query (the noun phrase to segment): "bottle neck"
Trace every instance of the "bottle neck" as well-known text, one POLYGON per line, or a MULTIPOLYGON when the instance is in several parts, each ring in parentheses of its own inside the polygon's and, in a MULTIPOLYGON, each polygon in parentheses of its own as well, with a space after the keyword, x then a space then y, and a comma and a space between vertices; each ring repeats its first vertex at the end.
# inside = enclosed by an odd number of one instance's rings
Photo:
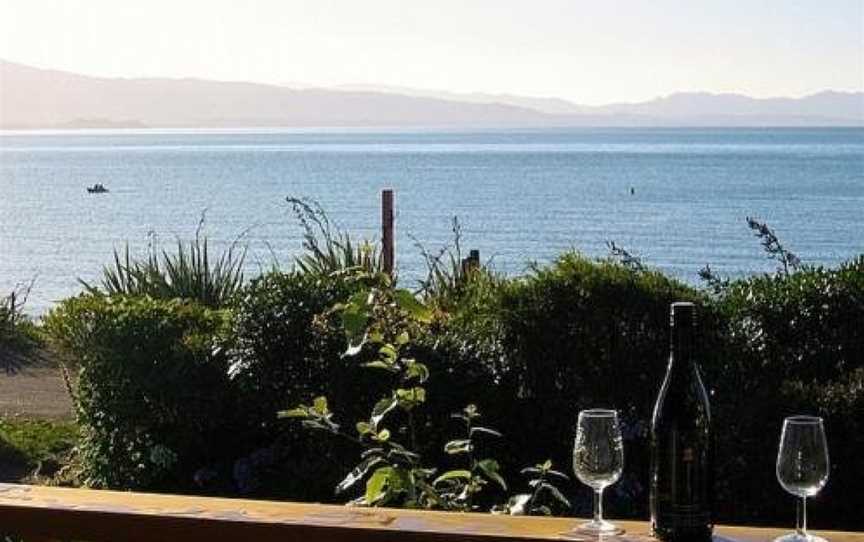
POLYGON ((693 368, 696 360, 694 333, 693 326, 684 325, 682 326, 675 326, 671 329, 670 360, 670 370, 675 371, 686 371, 693 368))

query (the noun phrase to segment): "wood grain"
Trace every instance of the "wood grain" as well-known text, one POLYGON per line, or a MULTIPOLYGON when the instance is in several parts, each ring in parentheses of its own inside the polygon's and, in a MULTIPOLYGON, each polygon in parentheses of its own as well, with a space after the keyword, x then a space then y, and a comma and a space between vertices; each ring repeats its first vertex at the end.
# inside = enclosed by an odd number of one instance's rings
MULTIPOLYGON (((498 542, 566 540, 563 535, 581 521, 573 518, 538 518, 382 509, 351 508, 342 506, 106 491, 0 484, 0 531, 46 540, 53 539, 76 539, 96 542, 139 541, 194 541, 367 542, 498 542)), ((786 530, 721 526, 716 529, 716 537, 751 542, 771 541, 786 530)), ((646 522, 619 521, 628 533, 618 539, 622 542, 648 542, 646 522)), ((864 542, 864 533, 820 531, 830 542, 864 542)))

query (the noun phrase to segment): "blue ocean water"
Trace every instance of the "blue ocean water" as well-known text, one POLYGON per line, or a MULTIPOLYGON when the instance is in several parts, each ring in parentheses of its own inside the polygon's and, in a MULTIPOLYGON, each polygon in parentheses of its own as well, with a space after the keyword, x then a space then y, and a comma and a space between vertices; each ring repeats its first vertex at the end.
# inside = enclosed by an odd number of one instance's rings
POLYGON ((403 280, 410 285, 423 271, 418 242, 433 250, 452 240, 451 219, 458 215, 463 231, 463 247, 480 249, 483 260, 509 275, 523 272, 530 261, 547 261, 570 247, 595 256, 607 255, 610 240, 641 256, 645 262, 695 284, 698 270, 708 262, 718 272, 734 276, 773 269, 745 224, 746 215, 766 220, 805 262, 833 265, 864 251, 864 129, 618 129, 520 130, 516 131, 365 130, 361 129, 276 130, 9 132, 0 134, 0 293, 35 277, 28 310, 39 315, 55 301, 81 290, 77 279, 94 280, 117 248, 129 243, 134 253, 144 253, 152 231, 167 245, 177 236, 190 239, 205 208, 207 235, 223 247, 244 231, 250 244, 249 273, 278 260, 286 268, 300 248, 300 231, 285 201, 286 195, 318 199, 336 223, 362 237, 377 238, 380 225, 380 189, 388 187, 396 191, 397 263, 403 280), (104 195, 89 195, 84 187, 101 182, 111 190, 104 195))

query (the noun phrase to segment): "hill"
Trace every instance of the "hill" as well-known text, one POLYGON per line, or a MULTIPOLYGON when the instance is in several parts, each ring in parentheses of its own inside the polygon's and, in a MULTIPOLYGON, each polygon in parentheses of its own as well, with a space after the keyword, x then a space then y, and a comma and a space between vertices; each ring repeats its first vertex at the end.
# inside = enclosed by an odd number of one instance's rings
POLYGON ((283 86, 242 82, 157 78, 100 78, 0 61, 0 129, 56 128, 187 127, 400 126, 512 127, 581 126, 838 126, 847 125, 864 126, 864 93, 823 92, 802 98, 780 98, 758 99, 736 94, 680 93, 641 103, 584 106, 556 98, 536 98, 507 95, 465 94, 382 87, 291 88, 283 86))

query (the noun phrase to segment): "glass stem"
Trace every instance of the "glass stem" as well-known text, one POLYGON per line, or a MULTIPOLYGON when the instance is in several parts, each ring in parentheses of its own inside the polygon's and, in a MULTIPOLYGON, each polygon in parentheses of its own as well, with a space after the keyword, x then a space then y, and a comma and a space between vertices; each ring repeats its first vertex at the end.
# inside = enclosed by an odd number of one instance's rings
POLYGON ((602 496, 603 488, 599 489, 595 489, 594 496, 594 522, 598 523, 602 523, 603 519, 602 508, 602 496))
POLYGON ((797 501, 796 512, 796 533, 800 536, 805 538, 807 537, 806 528, 807 530, 806 511, 806 497, 802 497, 797 501))
POLYGON ((800 525, 797 533, 806 538, 807 536, 807 524, 806 501, 806 495, 800 499, 800 516, 801 518, 800 525))

